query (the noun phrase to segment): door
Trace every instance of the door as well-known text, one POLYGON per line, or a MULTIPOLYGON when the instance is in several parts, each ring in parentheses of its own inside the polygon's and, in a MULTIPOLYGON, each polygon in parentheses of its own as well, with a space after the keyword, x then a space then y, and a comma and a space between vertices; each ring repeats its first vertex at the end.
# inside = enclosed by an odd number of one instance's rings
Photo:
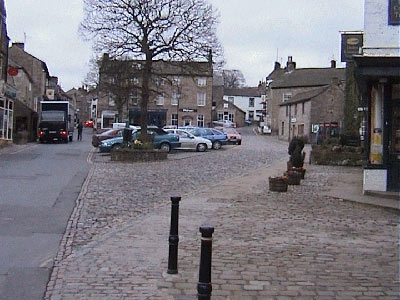
POLYGON ((400 191, 400 84, 396 84, 398 85, 393 85, 392 97, 392 101, 391 124, 389 134, 389 160, 388 164, 389 170, 389 191, 400 191))

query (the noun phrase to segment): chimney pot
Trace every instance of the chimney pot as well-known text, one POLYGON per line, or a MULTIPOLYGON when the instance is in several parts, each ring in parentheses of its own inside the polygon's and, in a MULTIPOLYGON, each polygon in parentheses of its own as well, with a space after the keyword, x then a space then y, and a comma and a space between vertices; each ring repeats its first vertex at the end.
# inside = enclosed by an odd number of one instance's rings
POLYGON ((336 68, 336 60, 331 60, 331 68, 336 68))

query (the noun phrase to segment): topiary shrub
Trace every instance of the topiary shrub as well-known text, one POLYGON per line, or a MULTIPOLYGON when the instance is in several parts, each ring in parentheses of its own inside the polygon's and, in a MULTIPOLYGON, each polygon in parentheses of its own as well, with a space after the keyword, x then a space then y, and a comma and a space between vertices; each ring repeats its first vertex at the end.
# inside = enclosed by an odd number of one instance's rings
POLYGON ((301 151, 304 149, 305 142, 303 138, 299 137, 293 137, 289 144, 288 151, 288 152, 290 156, 290 162, 293 168, 301 168, 304 166, 305 152, 301 151))

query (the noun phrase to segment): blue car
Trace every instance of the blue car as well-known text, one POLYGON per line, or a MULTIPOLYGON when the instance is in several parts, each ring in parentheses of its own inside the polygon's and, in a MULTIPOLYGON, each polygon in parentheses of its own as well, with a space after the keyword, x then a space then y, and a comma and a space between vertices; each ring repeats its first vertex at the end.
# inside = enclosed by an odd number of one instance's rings
MULTIPOLYGON (((158 128, 149 128, 148 132, 152 137, 151 142, 155 149, 159 149, 163 151, 170 152, 170 150, 181 146, 181 144, 179 141, 179 136, 175 134, 169 133, 162 129, 158 128)), ((100 143, 99 148, 100 152, 109 152, 114 149, 118 149, 122 147, 123 143, 123 137, 116 137, 114 138, 105 140, 100 143)), ((133 132, 131 137, 130 142, 134 142, 140 135, 140 130, 136 130, 138 131, 133 132)))
POLYGON ((227 144, 227 135, 224 133, 218 130, 211 128, 196 128, 189 131, 189 132, 196 136, 201 137, 208 139, 212 142, 212 147, 217 150, 221 148, 222 146, 227 144))

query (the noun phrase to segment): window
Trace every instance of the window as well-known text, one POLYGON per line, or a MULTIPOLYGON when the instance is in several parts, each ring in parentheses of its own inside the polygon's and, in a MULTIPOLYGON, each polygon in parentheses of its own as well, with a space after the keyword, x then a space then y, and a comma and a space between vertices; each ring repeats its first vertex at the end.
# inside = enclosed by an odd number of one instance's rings
POLYGON ((175 76, 174 78, 173 76, 173 82, 172 80, 173 85, 179 86, 181 82, 181 80, 179 76, 175 76))
POLYGON ((228 98, 228 102, 234 103, 234 97, 230 96, 228 98))
POLYGON ((0 100, 0 139, 12 140, 13 122, 13 102, 8 100, 0 100))
POLYGON ((249 111, 249 120, 253 120, 254 118, 254 111, 249 111))
POLYGON ((217 116, 217 120, 223 120, 224 116, 224 112, 218 112, 217 116))
POLYGON ((249 98, 249 107, 254 107, 254 98, 249 98))
POLYGON ((172 95, 171 101, 171 105, 177 105, 179 104, 180 94, 176 92, 175 91, 172 95))
POLYGON ((130 79, 130 82, 134 84, 135 85, 139 84, 139 79, 136 77, 134 77, 130 79))
POLYGON ((204 115, 198 115, 197 118, 197 126, 200 127, 204 127, 204 115))
POLYGON ((155 80, 156 85, 159 86, 163 86, 165 85, 165 81, 167 81, 163 78, 159 77, 158 76, 155 80))
POLYGON ((284 135, 285 122, 281 122, 281 135, 284 135))
POLYGON ((133 90, 130 94, 130 104, 133 105, 138 105, 138 90, 137 89, 133 90))
POLYGON ((291 100, 292 96, 292 93, 284 93, 283 96, 283 102, 285 102, 291 100))
POLYGON ((188 118, 185 118, 183 121, 183 126, 191 126, 191 124, 192 120, 188 118))
POLYGON ((225 108, 229 108, 229 107, 228 103, 224 103, 223 106, 225 108))
POLYGON ((206 86, 206 78, 202 77, 201 78, 197 78, 197 86, 202 87, 206 86))
POLYGON ((171 125, 179 126, 178 125, 178 114, 171 114, 171 125))
POLYGON ((114 95, 111 93, 109 93, 108 98, 108 102, 109 106, 115 106, 115 95, 114 95))
POLYGON ((302 114, 304 114, 305 110, 305 102, 303 102, 302 105, 302 114))
POLYGON ((206 104, 206 94, 204 93, 197 93, 197 105, 200 106, 205 106, 206 104))
POLYGON ((159 94, 161 95, 157 95, 156 101, 156 105, 164 105, 164 94, 159 94))
POLYGON ((286 105, 286 116, 289 116, 289 106, 286 105))

